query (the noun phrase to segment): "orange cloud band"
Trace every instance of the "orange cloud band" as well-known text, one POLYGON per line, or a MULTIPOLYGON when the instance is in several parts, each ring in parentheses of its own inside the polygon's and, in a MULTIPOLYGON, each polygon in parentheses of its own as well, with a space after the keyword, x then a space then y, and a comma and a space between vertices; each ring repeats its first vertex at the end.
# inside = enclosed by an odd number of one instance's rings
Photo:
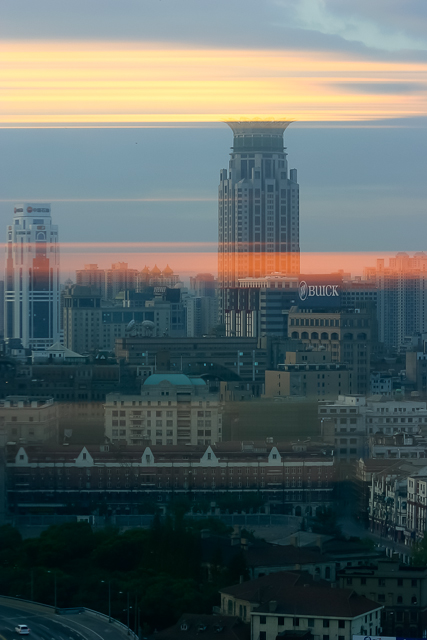
POLYGON ((282 118, 303 121, 356 121, 424 116, 427 110, 427 63, 391 62, 352 58, 340 52, 325 52, 186 49, 176 49, 128 43, 60 43, 43 41, 17 42, 4 41, 0 46, 0 86, 3 92, 0 107, 0 127, 133 126, 175 123, 211 123, 229 119, 261 117, 282 118))

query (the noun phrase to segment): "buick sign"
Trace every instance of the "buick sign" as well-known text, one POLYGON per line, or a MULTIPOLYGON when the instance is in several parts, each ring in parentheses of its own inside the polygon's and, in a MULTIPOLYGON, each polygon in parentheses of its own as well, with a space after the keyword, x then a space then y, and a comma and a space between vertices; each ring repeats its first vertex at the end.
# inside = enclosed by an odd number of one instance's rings
POLYGON ((308 286, 306 282, 305 281, 301 281, 299 284, 299 297, 301 301, 305 301, 307 299, 308 293, 308 286))
POLYGON ((339 297, 338 284, 318 285, 309 285, 304 281, 299 282, 299 297, 302 302, 312 297, 319 298, 327 297, 325 298, 335 297, 339 297))

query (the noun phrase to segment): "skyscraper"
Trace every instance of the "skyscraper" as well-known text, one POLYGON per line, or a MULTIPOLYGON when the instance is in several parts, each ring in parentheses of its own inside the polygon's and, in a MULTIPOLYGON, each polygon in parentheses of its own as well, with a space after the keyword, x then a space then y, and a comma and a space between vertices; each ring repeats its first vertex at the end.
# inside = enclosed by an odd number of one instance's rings
POLYGON ((58 226, 52 224, 50 204, 27 204, 15 205, 13 223, 7 229, 5 284, 5 338, 21 338, 24 347, 36 350, 42 350, 59 340, 60 336, 59 250, 58 237, 58 226))
POLYGON ((227 122, 233 131, 234 137, 228 173, 226 169, 220 171, 219 198, 219 216, 218 277, 221 317, 224 322, 227 289, 237 287, 239 279, 249 277, 263 277, 274 272, 289 275, 299 274, 299 189, 296 169, 288 170, 283 134, 290 121, 227 122))

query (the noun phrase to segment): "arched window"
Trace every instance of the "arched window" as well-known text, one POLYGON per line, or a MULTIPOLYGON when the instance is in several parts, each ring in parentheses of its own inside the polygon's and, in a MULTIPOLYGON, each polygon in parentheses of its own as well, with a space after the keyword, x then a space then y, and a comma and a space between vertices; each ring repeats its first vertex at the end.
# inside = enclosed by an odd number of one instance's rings
POLYGON ((417 603, 417 598, 414 594, 414 596, 412 596, 411 600, 411 604, 412 604, 416 605, 417 603))
POLYGON ((335 332, 331 334, 331 338, 332 340, 336 340, 340 339, 338 337, 338 333, 335 332))
POLYGON ((324 340, 328 340, 329 338, 328 333, 324 332, 322 332, 321 335, 321 339, 324 340))
POLYGON ((360 340, 366 340, 367 338, 367 334, 365 333, 360 333, 357 335, 357 339, 360 340))
POLYGON ((311 335, 311 339, 316 339, 316 341, 319 337, 318 333, 316 332, 312 332, 311 335))
POLYGON ((309 337, 308 332, 302 332, 301 337, 303 339, 308 339, 309 337))
POLYGON ((343 337, 344 340, 353 340, 353 334, 351 333, 345 333, 343 337))
POLYGON ((299 337, 299 335, 297 331, 293 331, 291 335, 292 339, 298 339, 299 337))

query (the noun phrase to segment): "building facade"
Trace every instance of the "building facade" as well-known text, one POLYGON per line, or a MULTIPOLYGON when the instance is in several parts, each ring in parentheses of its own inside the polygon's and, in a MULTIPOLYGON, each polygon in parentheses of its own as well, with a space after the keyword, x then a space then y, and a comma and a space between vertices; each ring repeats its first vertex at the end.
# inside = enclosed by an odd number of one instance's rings
POLYGON ((26 444, 54 443, 58 441, 59 423, 59 408, 57 403, 51 398, 47 398, 23 396, 9 396, 0 401, 0 427, 4 432, 7 442, 12 442, 26 444))
POLYGON ((335 480, 334 458, 319 451, 297 452, 288 445, 270 445, 263 443, 251 447, 236 443, 221 442, 214 445, 164 445, 117 447, 110 444, 84 447, 72 445, 60 448, 20 446, 9 446, 7 454, 7 485, 9 510, 15 513, 27 513, 41 506, 49 510, 67 512, 78 507, 81 512, 110 509, 120 513, 137 513, 148 502, 165 504, 175 497, 186 496, 193 501, 221 501, 236 504, 248 497, 271 505, 272 510, 296 515, 311 514, 319 507, 332 506, 335 480))
POLYGON ((288 316, 288 334, 290 338, 300 340, 305 344, 317 349, 322 348, 332 353, 332 361, 336 362, 347 363, 352 370, 353 393, 368 394, 370 386, 370 371, 371 349, 376 323, 376 318, 369 309, 339 310, 335 311, 304 309, 293 307, 288 316))
POLYGON ((283 141, 283 134, 290 122, 228 122, 234 136, 229 168, 220 171, 219 200, 219 212, 218 281, 220 292, 220 316, 223 322, 226 309, 224 290, 237 286, 239 278, 264 276, 273 272, 299 274, 299 189, 296 169, 289 171, 283 141))
POLYGON ((25 204, 17 204, 14 209, 13 224, 7 227, 6 259, 5 264, 5 312, 4 316, 5 338, 19 338, 25 348, 30 348, 34 350, 44 349, 60 339, 60 303, 58 226, 52 224, 50 204, 25 204))
POLYGON ((204 380, 200 378, 191 378, 179 373, 159 373, 148 376, 141 388, 141 396, 131 396, 112 394, 107 395, 105 406, 105 435, 109 442, 131 445, 153 444, 160 445, 210 444, 222 441, 222 408, 217 394, 209 393, 209 389, 204 380))
POLYGON ((324 351, 298 351, 286 353, 285 363, 278 365, 278 369, 273 371, 267 370, 265 376, 265 397, 289 397, 294 396, 324 399, 328 398, 334 399, 340 394, 352 392, 352 373, 347 364, 332 362, 331 353, 324 351))

